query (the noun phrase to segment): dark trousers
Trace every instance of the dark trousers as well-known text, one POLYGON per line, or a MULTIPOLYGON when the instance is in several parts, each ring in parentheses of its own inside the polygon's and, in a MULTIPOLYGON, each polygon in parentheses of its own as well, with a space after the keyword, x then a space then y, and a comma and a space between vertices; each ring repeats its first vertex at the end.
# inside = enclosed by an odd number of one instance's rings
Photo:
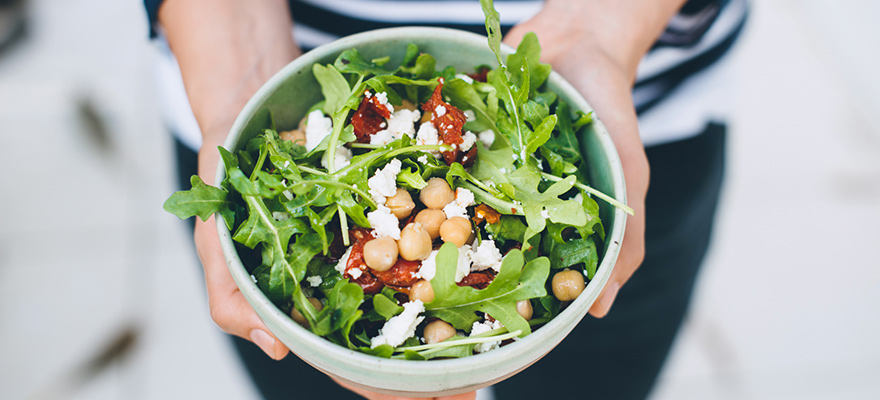
MULTIPOLYGON (((497 399, 585 398, 592 399, 645 399, 654 384, 687 311, 695 280, 709 243, 724 170, 726 127, 712 123, 697 137, 648 148, 647 153, 651 167, 651 183, 646 202, 646 258, 639 270, 620 291, 609 315, 600 320, 587 316, 559 346, 531 367, 496 386, 497 399)), ((360 398, 339 387, 323 374, 291 355, 280 361, 272 361, 257 346, 234 336, 233 342, 261 393, 267 399, 317 398, 334 399, 360 398)), ((189 177, 196 172, 196 153, 177 142, 181 188, 189 188, 189 177)))

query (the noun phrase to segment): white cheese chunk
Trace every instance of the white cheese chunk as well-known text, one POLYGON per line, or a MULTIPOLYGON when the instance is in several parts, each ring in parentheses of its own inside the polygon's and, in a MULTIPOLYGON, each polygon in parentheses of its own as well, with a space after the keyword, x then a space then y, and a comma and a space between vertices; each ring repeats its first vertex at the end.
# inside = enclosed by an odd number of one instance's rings
POLYGON ((381 345, 386 344, 395 347, 399 346, 405 342, 407 338, 414 336, 416 328, 424 319, 424 316, 420 316, 425 310, 422 300, 414 300, 403 304, 404 311, 388 320, 379 331, 379 335, 375 337, 371 338, 371 348, 375 348, 381 345))
POLYGON ((549 211, 545 209, 542 209, 540 214, 542 218, 546 219, 545 220, 550 218, 549 211))
MULTIPOLYGON (((339 145, 335 153, 335 165, 336 171, 350 164, 353 155, 351 150, 343 145, 339 145)), ((328 158, 329 156, 329 152, 326 152, 322 158, 321 163, 324 168, 329 168, 328 158)))
POLYGON ((463 142, 460 146, 461 151, 467 152, 473 147, 477 140, 477 136, 471 131, 467 131, 463 136, 463 142))
POLYGON ((453 201, 444 206, 443 211, 448 219, 455 217, 459 217, 468 218, 468 216, 466 208, 460 205, 453 201))
POLYGON ((470 273, 471 265, 471 260, 472 250, 470 245, 464 245, 458 248, 458 258, 456 267, 455 278, 455 283, 459 282, 466 276, 470 273))
POLYGON ((372 177, 368 179, 369 193, 375 202, 379 204, 384 204, 387 197, 391 197, 395 195, 397 190, 396 181, 397 176, 400 172, 401 166, 401 160, 394 159, 381 169, 377 170, 372 177))
POLYGON ((306 278, 306 280, 310 285, 312 287, 316 287, 320 286, 323 282, 322 277, 320 276, 314 275, 316 276, 311 276, 306 278))
MULTIPOLYGON (((497 320, 491 322, 487 321, 473 323, 470 336, 474 336, 483 333, 496 329, 502 328, 504 326, 497 320)), ((483 353, 498 348, 502 342, 499 341, 494 341, 477 344, 473 350, 478 353, 483 353)))
POLYGON ((462 207, 467 207, 475 205, 475 198, 473 192, 468 189, 464 188, 457 188, 455 192, 455 198, 454 202, 458 205, 462 207))
POLYGON ((476 120, 476 116, 474 111, 472 110, 464 110, 463 112, 466 118, 466 119, 467 122, 471 122, 476 120))
POLYGON ((503 257, 500 251, 496 246, 494 240, 484 240, 476 248, 471 256, 472 262, 471 271, 482 271, 490 268, 496 272, 500 272, 503 257))
POLYGON ((368 221, 374 230, 372 233, 374 237, 388 236, 396 240, 400 240, 400 233, 399 220, 395 215, 391 214, 390 209, 382 204, 380 204, 376 210, 368 213, 367 216, 368 221))
POLYGON ((344 275, 345 269, 347 265, 349 258, 351 254, 352 247, 348 247, 343 255, 339 260, 335 267, 335 269, 341 274, 339 275, 344 275))
POLYGON ((388 101, 386 92, 375 93, 376 98, 379 100, 379 103, 387 107, 388 111, 393 113, 394 111, 393 105, 391 105, 388 101))
POLYGON ((437 250, 433 250, 426 259, 422 261, 420 267, 418 271, 414 277, 424 279, 429 281, 433 279, 436 273, 436 256, 439 251, 437 250))
POLYGON ((329 117, 325 117, 321 110, 313 110, 308 116, 306 126, 306 149, 309 151, 313 150, 325 137, 330 135, 332 131, 332 121, 329 117))
POLYGON ((491 147, 495 140, 495 132, 491 130, 486 130, 478 134, 480 140, 487 149, 491 147))
POLYGON ((356 280, 357 279, 361 276, 363 272, 362 270, 357 268, 354 268, 350 270, 349 273, 352 278, 356 280))

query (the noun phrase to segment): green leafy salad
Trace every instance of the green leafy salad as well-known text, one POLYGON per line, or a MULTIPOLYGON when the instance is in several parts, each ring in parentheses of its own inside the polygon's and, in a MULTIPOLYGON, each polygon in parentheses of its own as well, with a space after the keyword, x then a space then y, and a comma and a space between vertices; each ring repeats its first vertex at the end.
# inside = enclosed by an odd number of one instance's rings
POLYGON ((438 70, 436 59, 410 43, 399 66, 389 66, 390 58, 366 59, 355 48, 343 52, 332 65, 313 65, 324 99, 310 108, 296 129, 277 130, 272 125, 234 152, 219 147, 227 177, 215 188, 192 176, 192 189, 172 194, 164 209, 182 218, 197 216, 204 220, 218 212, 232 233, 241 259, 258 286, 282 310, 307 329, 339 345, 376 356, 417 360, 461 357, 488 351, 527 335, 557 315, 567 303, 577 297, 597 271, 604 235, 595 197, 631 212, 628 207, 586 185, 585 170, 576 132, 591 122, 591 114, 577 113, 544 86, 552 67, 540 62, 540 47, 534 34, 526 35, 514 54, 502 59, 498 13, 484 0, 490 47, 499 62, 497 69, 479 65, 472 71, 457 71, 450 66, 438 70))

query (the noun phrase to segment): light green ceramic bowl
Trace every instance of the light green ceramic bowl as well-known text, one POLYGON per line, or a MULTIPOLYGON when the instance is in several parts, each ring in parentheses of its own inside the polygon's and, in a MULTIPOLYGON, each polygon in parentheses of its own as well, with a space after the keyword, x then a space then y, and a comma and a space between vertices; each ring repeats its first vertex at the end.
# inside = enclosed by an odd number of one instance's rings
MULTIPOLYGON (((624 232, 625 213, 600 201, 601 215, 607 232, 604 255, 594 278, 579 297, 554 319, 525 338, 493 351, 459 359, 416 361, 384 359, 356 352, 336 345, 302 328, 277 308, 257 287, 242 264, 232 242, 230 233, 220 217, 216 220, 221 242, 229 269, 244 296, 271 331, 297 356, 321 371, 356 386, 387 394, 406 396, 446 395, 466 392, 490 385, 513 375, 537 361, 557 345, 586 314, 608 280, 618 255, 624 232)), ((320 88, 312 73, 313 63, 332 64, 338 55, 346 49, 357 48, 367 59, 391 56, 390 65, 397 65, 402 60, 407 43, 415 43, 421 51, 435 56, 439 68, 451 65, 460 71, 469 71, 480 64, 497 65, 496 60, 488 47, 486 37, 463 31, 437 28, 408 27, 378 30, 350 36, 320 47, 296 59, 271 78, 249 101, 234 123, 224 146, 234 152, 268 126, 270 111, 279 129, 293 129, 311 106, 322 98, 320 88)), ((596 120, 579 132, 583 154, 589 166, 588 178, 591 185, 625 202, 624 182, 619 158, 611 139, 600 121, 596 120)), ((546 84, 575 110, 590 111, 590 107, 577 91, 554 72, 546 84)), ((217 183, 225 177, 222 164, 218 169, 217 183)), ((505 53, 514 51, 507 46, 505 53)))

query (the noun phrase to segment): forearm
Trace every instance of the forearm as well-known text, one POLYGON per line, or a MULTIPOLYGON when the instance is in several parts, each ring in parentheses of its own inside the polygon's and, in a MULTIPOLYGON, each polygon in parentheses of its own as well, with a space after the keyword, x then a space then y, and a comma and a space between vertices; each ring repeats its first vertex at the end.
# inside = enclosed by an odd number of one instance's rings
POLYGON ((286 0, 257 0, 244 2, 232 0, 166 0, 159 11, 159 19, 170 46, 179 63, 188 98, 204 139, 203 148, 213 149, 224 141, 229 128, 247 101, 268 78, 301 53, 291 36, 292 24, 286 0))

